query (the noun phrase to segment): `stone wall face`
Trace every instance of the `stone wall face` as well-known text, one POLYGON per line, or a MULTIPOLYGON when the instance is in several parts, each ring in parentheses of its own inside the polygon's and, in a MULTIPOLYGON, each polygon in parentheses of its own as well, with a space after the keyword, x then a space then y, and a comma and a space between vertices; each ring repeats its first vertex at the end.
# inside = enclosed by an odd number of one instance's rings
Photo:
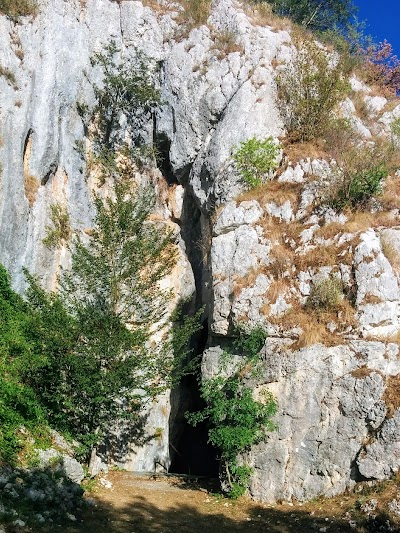
MULTIPOLYGON (((57 287, 57 274, 71 262, 67 243, 51 251, 42 242, 50 222, 51 205, 58 202, 67 209, 73 230, 83 236, 93 222, 92 190, 107 193, 107 185, 100 188, 77 147, 86 137, 76 103, 95 106, 94 85, 101 84, 101 71, 90 63, 93 55, 114 40, 123 57, 133 57, 139 49, 159 64, 158 84, 162 103, 154 117, 147 116, 129 126, 136 136, 163 147, 163 157, 171 176, 163 176, 162 168, 135 172, 131 179, 139 183, 153 182, 158 195, 157 216, 174 229, 180 260, 167 282, 174 290, 176 298, 193 296, 197 288, 197 300, 205 303, 209 324, 208 348, 203 357, 203 378, 217 372, 221 346, 229 342, 238 326, 262 326, 270 335, 262 353, 264 374, 249 386, 271 390, 278 403, 277 430, 252 449, 244 459, 254 468, 250 491, 255 498, 267 501, 295 498, 302 500, 340 493, 360 479, 385 479, 400 467, 400 414, 393 391, 399 391, 400 360, 398 342, 392 341, 400 329, 400 301, 399 274, 384 253, 387 240, 400 253, 399 213, 395 211, 384 222, 356 228, 347 217, 318 207, 319 193, 332 177, 332 165, 327 161, 306 157, 295 163, 285 158, 280 176, 274 180, 274 194, 238 196, 245 190, 231 158, 233 149, 251 137, 283 136, 284 130, 278 109, 274 69, 289 60, 292 53, 290 33, 258 24, 233 0, 220 0, 213 4, 208 24, 184 33, 175 13, 165 10, 154 11, 138 1, 80 0, 43 0, 37 18, 16 24, 4 17, 0 18, 0 64, 15 74, 15 84, 0 76, 0 160, 3 167, 0 182, 0 261, 10 270, 16 290, 24 291, 23 267, 30 269, 49 290, 57 287), (353 306, 326 324, 328 334, 312 341, 309 336, 318 325, 299 311, 316 285, 328 279, 336 279, 352 298, 353 306), (228 33, 234 37, 235 49, 225 50, 220 37, 228 33), (192 242, 200 232, 200 242, 192 242)), ((157 429, 158 437, 141 448, 121 443, 120 463, 135 471, 169 467, 169 435, 173 417, 168 393, 149 409, 148 434, 157 429)), ((360 82, 352 80, 353 88, 368 99, 375 118, 374 135, 386 132, 400 109, 384 113, 385 99, 374 99, 360 82)), ((342 109, 366 139, 372 132, 356 117, 353 102, 345 101, 342 109)))

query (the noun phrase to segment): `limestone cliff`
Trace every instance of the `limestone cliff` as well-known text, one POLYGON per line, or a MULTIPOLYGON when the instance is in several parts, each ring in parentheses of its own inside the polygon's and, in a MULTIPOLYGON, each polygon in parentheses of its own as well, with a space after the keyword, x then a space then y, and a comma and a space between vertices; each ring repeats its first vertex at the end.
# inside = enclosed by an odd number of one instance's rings
MULTIPOLYGON (((183 29, 178 4, 170 6, 155 2, 97 0, 42 0, 37 17, 16 22, 0 17, 0 65, 16 78, 0 77, 0 159, 2 166, 0 197, 0 260, 10 270, 17 290, 24 291, 23 265, 37 274, 48 288, 54 287, 60 267, 68 267, 69 254, 65 243, 51 251, 43 244, 54 203, 65 207, 73 230, 84 235, 91 227, 91 191, 102 189, 79 148, 87 135, 77 104, 94 107, 94 85, 101 82, 101 73, 90 60, 112 40, 126 59, 141 51, 160 65, 157 80, 163 102, 155 114, 133 124, 135 137, 157 145, 164 159, 158 168, 135 171, 132 177, 136 182, 151 181, 158 192, 158 217, 175 228, 180 260, 169 281, 177 297, 197 295, 197 304, 205 303, 209 329, 203 361, 204 378, 216 371, 223 344, 229 342, 235 327, 261 325, 270 334, 261 356, 265 362, 263 376, 251 386, 270 389, 278 401, 277 429, 251 451, 246 459, 254 468, 250 491, 255 498, 270 501, 295 497, 301 500, 342 492, 360 479, 384 479, 400 468, 399 352, 400 304, 399 275, 393 257, 400 252, 400 223, 398 207, 355 219, 321 207, 320 196, 326 182, 333 178, 331 163, 306 152, 297 161, 284 153, 279 176, 273 180, 273 188, 240 196, 245 189, 231 158, 234 148, 251 137, 285 136, 278 108, 274 69, 289 60, 292 53, 290 32, 259 24, 248 7, 232 0, 215 1, 206 25, 183 29), (303 308, 314 287, 335 278, 352 294, 353 308, 343 308, 337 319, 322 324, 303 308)), ((121 452, 121 461, 132 470, 152 470, 160 463, 167 469, 170 463, 169 448, 170 402, 167 395, 150 409, 149 432, 157 428, 158 437, 142 448, 121 452)), ((353 89, 368 105, 369 123, 358 118, 352 100, 343 101, 342 110, 364 138, 386 133, 393 118, 400 116, 400 107, 388 110, 385 98, 369 96, 369 88, 353 78, 353 89)))

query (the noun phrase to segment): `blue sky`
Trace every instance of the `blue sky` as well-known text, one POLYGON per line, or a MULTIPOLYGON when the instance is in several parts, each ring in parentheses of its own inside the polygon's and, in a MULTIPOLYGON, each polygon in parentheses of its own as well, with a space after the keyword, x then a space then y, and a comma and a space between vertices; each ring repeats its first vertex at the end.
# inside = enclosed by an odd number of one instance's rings
POLYGON ((371 35, 376 42, 382 42, 385 38, 394 46, 394 51, 400 58, 400 0, 353 0, 359 9, 358 19, 367 21, 366 33, 371 35))

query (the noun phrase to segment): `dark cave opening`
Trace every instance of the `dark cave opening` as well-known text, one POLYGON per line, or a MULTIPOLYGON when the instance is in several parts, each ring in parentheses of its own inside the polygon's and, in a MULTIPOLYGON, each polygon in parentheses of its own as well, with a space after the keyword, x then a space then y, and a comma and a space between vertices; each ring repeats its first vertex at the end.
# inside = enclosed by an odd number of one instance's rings
POLYGON ((156 157, 157 161, 157 165, 159 169, 162 173, 166 180, 169 186, 176 184, 178 184, 178 180, 173 172, 169 157, 171 142, 165 134, 158 134, 156 138, 154 139, 154 143, 157 153, 156 157))
MULTIPOLYGON (((189 375, 184 377, 180 385, 171 394, 172 411, 175 415, 170 428, 170 452, 171 460, 170 473, 209 477, 214 478, 218 477, 218 467, 217 450, 208 443, 208 429, 206 421, 194 427, 188 423, 185 417, 185 413, 201 410, 205 405, 200 395, 198 380, 198 375, 189 375)), ((200 355, 205 348, 208 336, 208 325, 206 321, 195 342, 197 347, 196 352, 200 355)))

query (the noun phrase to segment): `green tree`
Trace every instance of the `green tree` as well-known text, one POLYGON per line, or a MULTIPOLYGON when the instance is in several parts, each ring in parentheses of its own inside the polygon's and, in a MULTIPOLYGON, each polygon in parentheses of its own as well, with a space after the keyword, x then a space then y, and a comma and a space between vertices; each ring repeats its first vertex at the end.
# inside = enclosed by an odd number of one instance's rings
POLYGON ((273 171, 277 168, 278 164, 277 160, 280 148, 279 142, 277 144, 271 136, 263 140, 259 140, 255 136, 242 143, 235 150, 233 154, 233 159, 238 170, 244 182, 251 188, 261 185, 265 180, 270 179, 273 171))
POLYGON ((343 65, 340 60, 336 61, 322 48, 316 43, 312 41, 298 42, 296 54, 292 62, 279 72, 276 79, 278 87, 279 106, 290 140, 294 142, 304 142, 312 140, 320 136, 323 132, 325 125, 330 121, 334 108, 346 95, 349 88, 343 74, 343 65))
POLYGON ((113 197, 105 200, 95 196, 96 212, 93 231, 88 241, 76 238, 73 246, 71 271, 62 274, 60 295, 48 294, 30 276, 29 302, 37 318, 35 332, 38 346, 46 356, 46 365, 37 372, 30 372, 27 377, 48 408, 50 418, 61 430, 68 431, 81 441, 95 456, 96 448, 116 422, 126 420, 135 425, 148 399, 154 397, 167 386, 174 366, 171 344, 165 331, 167 306, 172 295, 171 291, 160 286, 160 282, 170 273, 176 261, 175 247, 171 244, 171 234, 158 224, 149 222, 148 218, 154 205, 154 195, 148 187, 132 194, 125 182, 116 184, 113 197), (157 345, 152 337, 156 332, 162 337, 157 345))
POLYGON ((311 30, 324 31, 331 29, 337 25, 345 25, 354 14, 356 13, 357 9, 352 0, 260 0, 260 3, 266 1, 271 4, 274 12, 279 15, 290 18, 295 22, 311 30))
POLYGON ((204 380, 200 383, 200 394, 206 405, 204 409, 198 412, 185 414, 190 424, 194 425, 207 420, 209 427, 208 434, 210 443, 219 450, 220 458, 220 479, 230 497, 236 498, 242 495, 246 490, 252 469, 244 464, 240 464, 238 460, 239 455, 249 450, 251 446, 263 440, 267 430, 271 430, 275 427, 271 419, 276 412, 277 406, 271 394, 266 391, 256 400, 252 390, 246 382, 247 378, 256 377, 258 364, 257 355, 265 341, 265 334, 262 329, 257 328, 248 334, 239 331, 239 338, 235 344, 238 349, 243 350, 245 354, 242 361, 229 376, 226 371, 226 364, 229 354, 225 354, 216 377, 204 380))
POLYGON ((24 435, 20 430, 22 426, 33 434, 45 421, 45 414, 33 390, 24 384, 22 378, 23 368, 28 366, 32 367, 40 365, 40 357, 35 357, 35 348, 28 335, 30 329, 31 317, 28 308, 22 298, 12 290, 9 276, 4 267, 0 265, 0 462, 14 463, 17 453, 23 446, 24 435))

